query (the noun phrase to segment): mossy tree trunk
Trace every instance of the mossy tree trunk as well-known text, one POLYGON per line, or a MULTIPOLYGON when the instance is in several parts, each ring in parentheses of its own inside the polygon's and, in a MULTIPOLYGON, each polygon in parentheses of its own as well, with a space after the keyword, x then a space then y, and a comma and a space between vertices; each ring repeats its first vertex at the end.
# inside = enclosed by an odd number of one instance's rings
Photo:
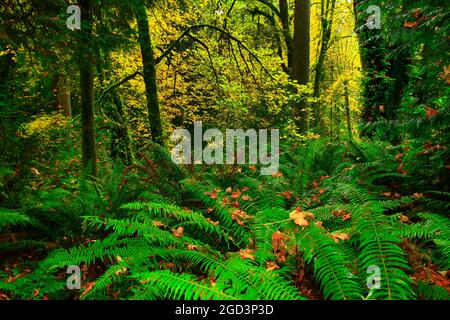
POLYGON ((155 59, 152 45, 152 41, 150 33, 146 7, 144 1, 138 0, 135 4, 135 12, 138 28, 138 35, 141 52, 143 67, 143 73, 146 91, 147 107, 152 139, 155 142, 162 145, 164 144, 163 137, 163 132, 161 120, 160 109, 158 98, 157 77, 155 59))
POLYGON ((79 64, 80 76, 81 112, 82 134, 82 163, 86 174, 95 177, 97 176, 97 154, 96 149, 95 126, 94 95, 94 56, 92 53, 92 25, 93 21, 92 4, 92 0, 80 0, 79 4, 81 8, 83 25, 80 36, 80 47, 79 64))

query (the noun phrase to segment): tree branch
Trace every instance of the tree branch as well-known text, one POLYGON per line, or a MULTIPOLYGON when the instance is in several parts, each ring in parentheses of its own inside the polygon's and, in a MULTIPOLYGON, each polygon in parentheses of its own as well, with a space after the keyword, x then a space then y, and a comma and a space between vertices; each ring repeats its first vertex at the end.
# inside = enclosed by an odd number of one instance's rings
POLYGON ((118 87, 132 79, 133 79, 138 76, 138 75, 143 76, 143 74, 141 71, 137 71, 127 76, 118 82, 107 87, 102 93, 100 97, 95 103, 98 104, 105 98, 108 93, 117 87, 118 87))
POLYGON ((217 31, 227 36, 229 40, 232 40, 238 43, 239 47, 243 49, 248 52, 251 58, 255 59, 262 68, 268 75, 274 81, 278 82, 264 66, 258 57, 249 49, 245 45, 243 42, 228 32, 216 26, 205 24, 195 25, 190 27, 183 32, 178 39, 174 41, 162 55, 155 60, 155 65, 159 64, 162 60, 170 54, 176 46, 184 37, 189 35, 191 31, 200 29, 207 28, 217 31))

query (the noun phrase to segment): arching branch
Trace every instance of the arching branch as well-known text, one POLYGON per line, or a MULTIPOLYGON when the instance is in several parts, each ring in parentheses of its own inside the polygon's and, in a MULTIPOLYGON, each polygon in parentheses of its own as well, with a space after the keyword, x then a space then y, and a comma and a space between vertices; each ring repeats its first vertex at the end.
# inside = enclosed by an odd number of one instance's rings
POLYGON ((137 71, 127 76, 118 82, 111 85, 105 89, 102 93, 100 97, 96 102, 96 104, 99 104, 106 96, 109 92, 125 83, 130 80, 133 79, 138 76, 138 75, 143 76, 143 74, 141 71, 137 71))
POLYGON ((205 24, 195 25, 190 27, 183 32, 178 39, 173 42, 166 50, 162 55, 155 60, 155 64, 159 63, 172 52, 177 45, 184 37, 188 36, 192 32, 199 29, 208 28, 219 32, 223 34, 231 41, 235 41, 239 47, 245 50, 250 56, 252 58, 257 62, 268 75, 274 81, 278 82, 264 66, 258 57, 240 40, 234 36, 230 33, 216 26, 205 24))

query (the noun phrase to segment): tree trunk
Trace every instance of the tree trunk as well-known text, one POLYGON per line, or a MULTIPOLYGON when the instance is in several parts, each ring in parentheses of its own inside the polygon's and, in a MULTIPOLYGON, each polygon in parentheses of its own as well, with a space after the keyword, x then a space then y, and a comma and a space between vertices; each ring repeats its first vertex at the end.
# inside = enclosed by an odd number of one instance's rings
MULTIPOLYGON (((313 95, 314 98, 320 98, 320 87, 322 83, 325 76, 324 73, 324 67, 329 44, 331 38, 332 30, 333 19, 336 0, 332 0, 331 2, 327 1, 326 6, 323 0, 321 6, 322 34, 320 50, 318 59, 315 70, 314 90, 313 95)), ((314 105, 314 127, 318 128, 320 124, 321 114, 320 106, 320 102, 316 102, 314 105)))
POLYGON ((83 25, 81 31, 82 35, 80 38, 80 58, 79 62, 80 74, 81 113, 81 132, 83 159, 83 167, 86 174, 93 176, 97 176, 97 151, 95 145, 95 123, 94 100, 94 75, 92 49, 92 4, 90 0, 80 0, 79 2, 83 16, 83 25))
POLYGON ((159 144, 163 145, 163 133, 160 112, 160 108, 158 99, 157 78, 155 60, 149 28, 149 23, 148 21, 146 7, 143 1, 138 1, 136 5, 136 16, 138 28, 139 38, 143 67, 143 72, 146 91, 147 106, 151 132, 153 141, 159 144))
POLYGON ((93 56, 91 50, 92 45, 91 41, 92 37, 92 4, 90 0, 80 0, 79 2, 83 15, 84 23, 82 27, 80 41, 80 55, 79 59, 80 79, 81 107, 82 139, 82 160, 85 173, 92 176, 97 176, 97 157, 96 150, 95 127, 94 96, 94 85, 93 56))
POLYGON ((57 101, 58 105, 58 112, 60 112, 66 117, 70 117, 72 116, 72 112, 71 101, 70 91, 66 90, 62 92, 58 93, 57 101))
POLYGON ((350 103, 349 94, 348 81, 345 81, 344 84, 345 105, 346 116, 348 135, 351 140, 352 138, 352 129, 351 122, 350 103))
MULTIPOLYGON (((310 78, 310 6, 311 8, 310 0, 295 0, 295 17, 294 44, 293 51, 292 74, 292 79, 297 80, 300 85, 308 85, 310 78)), ((309 128, 309 122, 306 102, 299 104, 297 112, 298 124, 302 132, 306 132, 309 128)))
MULTIPOLYGON (((362 113, 362 120, 365 122, 371 122, 386 118, 385 107, 388 94, 391 90, 391 85, 388 76, 390 64, 387 58, 388 50, 385 42, 382 36, 381 30, 367 28, 366 23, 367 14, 361 0, 356 0, 354 3, 355 14, 357 23, 357 33, 360 46, 361 58, 364 76, 362 95, 363 108, 362 113)), ((362 135, 368 135, 363 130, 362 135)))
POLYGON ((279 0, 280 19, 282 27, 282 32, 286 47, 287 52, 288 68, 289 72, 292 73, 293 59, 293 41, 291 33, 290 25, 289 12, 288 0, 279 0))

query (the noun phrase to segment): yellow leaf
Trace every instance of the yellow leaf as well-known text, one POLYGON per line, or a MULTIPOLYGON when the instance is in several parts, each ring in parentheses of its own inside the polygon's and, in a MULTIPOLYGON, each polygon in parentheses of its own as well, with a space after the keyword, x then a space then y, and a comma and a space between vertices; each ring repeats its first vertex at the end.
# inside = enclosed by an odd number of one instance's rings
POLYGON ((250 249, 243 249, 239 251, 239 256, 240 254, 241 259, 249 259, 253 261, 255 260, 255 258, 251 253, 255 252, 254 250, 250 249))
POLYGON ((298 207, 297 209, 293 211, 290 214, 290 218, 295 221, 293 222, 296 224, 303 227, 303 228, 308 226, 309 224, 309 220, 307 220, 307 218, 311 218, 311 220, 315 218, 313 214, 308 212, 302 212, 298 207))
POLYGON ((331 234, 331 236, 336 243, 339 243, 339 240, 346 241, 350 239, 349 235, 345 233, 334 233, 336 234, 331 234))

